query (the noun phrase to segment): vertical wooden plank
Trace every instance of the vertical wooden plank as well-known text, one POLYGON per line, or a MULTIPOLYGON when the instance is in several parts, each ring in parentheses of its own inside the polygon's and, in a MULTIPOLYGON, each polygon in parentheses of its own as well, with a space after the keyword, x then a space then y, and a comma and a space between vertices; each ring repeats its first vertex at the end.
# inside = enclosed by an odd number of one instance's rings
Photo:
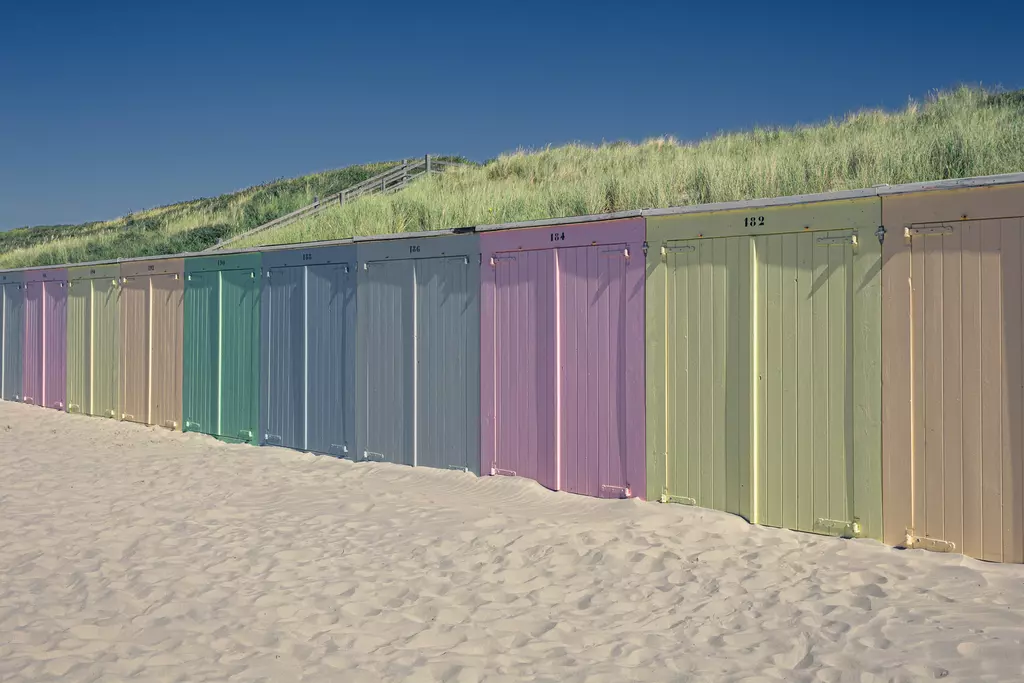
POLYGON ((1000 223, 1004 334, 1002 346, 1004 353, 1001 391, 1003 398, 1003 408, 1001 416, 1002 436, 1002 521, 1003 545, 1002 562, 1024 562, 1024 521, 1022 517, 1022 491, 1021 442, 1024 428, 1021 423, 1024 411, 1024 402, 1021 357, 1024 338, 1022 327, 1022 272, 1024 265, 1022 258, 1021 219, 1002 219, 1000 223))
POLYGON ((783 503, 783 478, 784 456, 782 436, 783 416, 783 338, 782 323, 783 235, 772 235, 767 237, 768 249, 765 264, 767 272, 767 357, 768 397, 766 428, 767 434, 767 451, 765 459, 766 473, 767 523, 773 526, 784 526, 783 503))
POLYGON ((743 258, 746 239, 741 237, 725 239, 727 251, 726 284, 728 291, 728 301, 725 318, 726 352, 725 364, 726 380, 725 386, 726 394, 725 412, 723 421, 726 459, 725 465, 727 494, 726 509, 749 519, 749 505, 744 503, 747 488, 744 484, 744 459, 749 458, 749 414, 744 409, 744 405, 749 396, 746 379, 749 373, 749 357, 747 352, 749 336, 749 311, 746 307, 745 288, 749 289, 749 266, 743 258))
POLYGON ((648 501, 658 501, 670 485, 672 468, 679 455, 675 439, 675 420, 672 416, 676 409, 674 390, 678 389, 676 354, 669 353, 674 337, 675 314, 670 318, 667 312, 676 310, 674 261, 662 260, 661 243, 650 243, 645 260, 645 364, 647 471, 647 486, 646 497, 648 501))
POLYGON ((767 312, 768 268, 766 264, 768 249, 768 237, 760 236, 754 239, 754 281, 756 310, 755 315, 755 348, 756 368, 755 377, 756 385, 754 389, 756 401, 756 450, 752 478, 754 482, 753 496, 754 500, 755 521, 760 524, 770 524, 767 505, 768 500, 767 485, 768 443, 767 414, 768 396, 768 376, 767 312))
POLYGON ((665 328, 668 332, 665 341, 666 348, 664 353, 669 370, 665 380, 667 440, 669 454, 666 459, 666 479, 669 495, 687 495, 687 465, 689 454, 687 440, 690 427, 688 408, 689 382, 686 371, 686 360, 690 352, 686 329, 690 313, 688 309, 687 279, 688 273, 685 255, 677 256, 669 253, 666 264, 661 265, 667 285, 666 290, 665 328))
MULTIPOLYGON (((853 491, 853 515, 860 520, 862 536, 882 540, 884 516, 883 506, 882 401, 882 247, 873 231, 861 229, 858 244, 852 255, 852 314, 848 317, 853 341, 853 423, 852 438, 854 481, 847 484, 853 491)), ((873 201, 869 210, 878 223, 882 222, 880 201, 873 201)), ((904 488, 902 498, 909 498, 909 490, 904 488)), ((905 334, 898 343, 907 344, 905 334)), ((909 284, 904 279, 904 296, 909 284)), ((909 319, 904 317, 903 324, 909 326, 909 319)), ((902 392, 905 401, 907 392, 905 386, 902 392)))
POLYGON ((959 230, 934 241, 941 242, 941 286, 935 294, 941 297, 941 329, 941 355, 938 360, 941 367, 941 415, 931 415, 941 426, 942 482, 941 499, 933 512, 940 513, 941 539, 954 543, 959 550, 963 545, 962 425, 963 421, 962 398, 962 366, 961 269, 962 235, 959 230))
POLYGON ((713 400, 714 350, 714 309, 713 270, 714 266, 713 251, 714 243, 708 239, 697 243, 701 254, 700 276, 701 326, 701 337, 702 351, 699 371, 701 404, 700 418, 701 422, 700 463, 700 494, 701 506, 714 507, 712 482, 714 453, 714 404, 713 400))
POLYGON ((704 504, 703 492, 701 488, 701 465, 703 457, 702 443, 704 426, 702 400, 704 395, 702 384, 704 340, 703 325, 705 304, 701 295, 701 273, 703 257, 702 243, 698 242, 693 245, 696 249, 688 254, 687 278, 687 309, 686 332, 688 339, 686 365, 688 398, 687 403, 687 446, 686 496, 700 504, 704 504))
POLYGON ((925 307, 928 288, 926 260, 926 237, 911 238, 912 262, 913 357, 912 420, 913 425, 912 440, 912 486, 911 495, 913 502, 912 518, 908 522, 914 534, 925 533, 926 521, 925 508, 926 494, 927 452, 925 446, 925 428, 927 423, 925 409, 926 402, 925 371, 926 353, 930 347, 926 341, 925 326, 926 322, 925 307))
POLYGON ((884 266, 880 263, 882 290, 881 313, 881 388, 882 412, 881 416, 883 539, 886 544, 897 546, 905 543, 906 529, 913 525, 913 412, 912 407, 913 385, 913 340, 914 315, 912 305, 912 270, 911 241, 903 236, 904 222, 889 198, 879 200, 882 214, 880 222, 886 226, 887 232, 881 249, 884 266))
POLYGON ((797 250, 801 235, 791 235, 781 236, 781 328, 782 338, 781 435, 782 482, 780 493, 781 497, 783 526, 787 528, 801 528, 798 513, 799 502, 806 493, 797 486, 799 474, 798 463, 799 454, 797 437, 799 428, 797 381, 799 369, 797 330, 797 312, 799 304, 797 293, 797 250))
POLYGON ((917 238, 923 247, 926 288, 922 291, 923 309, 921 313, 923 325, 922 392, 920 399, 923 405, 923 441, 918 452, 917 464, 922 467, 923 485, 919 492, 923 504, 916 534, 944 540, 943 517, 944 496, 943 491, 943 361, 944 357, 943 312, 944 289, 943 266, 943 236, 922 236, 917 238))
POLYGON ((847 360, 848 342, 847 335, 848 291, 847 280, 849 273, 847 262, 850 246, 835 246, 826 248, 829 267, 828 313, 829 361, 827 375, 828 389, 828 508, 827 519, 843 522, 851 521, 846 498, 847 450, 847 360))
POLYGON ((711 428, 713 432, 712 500, 714 509, 732 511, 726 501, 726 434, 736 426, 726 422, 726 387, 725 383, 727 342, 726 333, 726 318, 728 301, 726 248, 729 240, 725 237, 710 241, 713 248, 713 283, 711 299, 713 303, 713 340, 712 354, 713 370, 711 399, 713 404, 711 428))
POLYGON ((735 513, 739 512, 738 452, 737 441, 742 428, 742 421, 736 414, 737 356, 737 328, 739 312, 739 293, 737 285, 738 249, 738 238, 727 238, 722 240, 725 248, 724 289, 724 336, 723 353, 724 371, 723 375, 724 395, 722 423, 724 427, 723 434, 725 505, 724 509, 735 513))
POLYGON ((734 267, 736 295, 736 307, 730 318, 736 323, 733 357, 735 368, 735 381, 731 386, 733 400, 731 409, 737 424, 735 435, 736 482, 738 501, 737 512, 747 520, 752 520, 752 498, 751 463, 756 446, 753 441, 755 417, 752 404, 753 370, 754 366, 752 354, 757 350, 754 341, 752 315, 755 309, 752 297, 753 241, 747 237, 738 237, 734 240, 737 246, 737 259, 734 267))
POLYGON ((802 234, 797 237, 797 285, 796 289, 797 323, 796 343, 797 381, 796 386, 797 404, 795 413, 798 417, 796 447, 797 476, 796 489, 799 493, 796 512, 798 520, 813 520, 815 455, 814 442, 814 399, 813 395, 814 379, 817 369, 813 362, 813 322, 812 299, 814 284, 814 234, 802 234))
POLYGON ((1000 231, 998 223, 987 222, 980 226, 981 252, 981 411, 982 418, 981 441, 982 469, 982 524, 983 538, 981 559, 1000 561, 1003 553, 1002 540, 1002 380, 1003 366, 1002 361, 1003 321, 1002 278, 1000 258, 1000 231))
POLYGON ((827 518, 829 514, 829 361, 830 356, 829 315, 829 293, 832 282, 829 272, 829 248, 814 246, 813 251, 814 270, 813 279, 812 312, 813 323, 812 332, 813 341, 812 364, 816 370, 814 374, 813 401, 814 448, 815 458, 813 477, 813 514, 815 518, 827 518))
POLYGON ((965 223, 958 230, 961 234, 962 251, 961 259, 962 303, 962 416, 963 542, 962 552, 973 557, 980 557, 982 552, 983 524, 982 516, 981 357, 981 315, 982 311, 981 274, 981 249, 980 232, 976 223, 965 223))

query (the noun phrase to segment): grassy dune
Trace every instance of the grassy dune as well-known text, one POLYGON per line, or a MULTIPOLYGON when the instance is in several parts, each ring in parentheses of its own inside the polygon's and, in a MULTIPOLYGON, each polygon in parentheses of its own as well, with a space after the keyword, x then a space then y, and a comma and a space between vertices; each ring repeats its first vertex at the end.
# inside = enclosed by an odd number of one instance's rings
POLYGON ((41 226, 0 232, 0 268, 56 264, 202 250, 214 245, 218 240, 240 233, 311 203, 314 198, 337 192, 385 170, 398 162, 385 162, 344 168, 292 179, 275 181, 230 194, 164 206, 108 221, 77 225, 41 226))
MULTIPOLYGON (((799 194, 920 181, 1024 171, 1024 92, 994 93, 979 89, 964 88, 942 93, 897 112, 863 111, 819 125, 724 134, 693 144, 666 138, 598 146, 573 145, 507 154, 480 166, 468 166, 418 180, 402 192, 384 196, 370 196, 327 210, 308 219, 232 243, 231 248, 560 217, 625 210, 799 194)), ((269 184, 232 194, 163 207, 107 222, 80 225, 27 228, 0 234, 0 267, 52 264, 199 250, 312 202, 313 195, 324 196, 362 180, 392 165, 385 163, 352 167, 269 184)))
POLYGON ((801 194, 920 181, 1024 171, 1024 92, 998 94, 967 88, 939 94, 922 103, 913 102, 900 112, 863 111, 821 125, 786 129, 765 129, 721 135, 692 145, 663 137, 638 144, 574 145, 508 154, 483 166, 466 168, 420 180, 399 194, 367 198, 322 212, 310 219, 250 237, 238 246, 253 246, 558 217, 614 211, 801 194))

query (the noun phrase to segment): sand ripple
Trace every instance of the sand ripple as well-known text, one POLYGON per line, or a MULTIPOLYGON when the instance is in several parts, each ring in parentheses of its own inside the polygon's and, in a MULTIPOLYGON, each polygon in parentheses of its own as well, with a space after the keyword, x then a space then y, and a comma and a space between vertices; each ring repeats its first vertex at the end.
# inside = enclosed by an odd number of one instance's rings
POLYGON ((356 464, 282 450, 223 445, 200 435, 183 435, 10 404, 0 406, 0 489, 0 681, 448 681, 459 683, 514 681, 821 681, 1024 680, 1024 568, 755 527, 729 515, 678 506, 589 499, 549 492, 530 482, 377 464, 356 464))

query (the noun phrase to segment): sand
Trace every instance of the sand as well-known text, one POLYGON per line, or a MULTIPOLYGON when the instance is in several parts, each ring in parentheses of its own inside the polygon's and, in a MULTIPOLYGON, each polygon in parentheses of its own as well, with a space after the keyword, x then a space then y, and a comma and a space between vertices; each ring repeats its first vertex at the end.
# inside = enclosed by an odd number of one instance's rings
POLYGON ((5 681, 533 681, 813 681, 1024 680, 1024 566, 988 564, 953 555, 892 550, 872 541, 851 541, 756 527, 727 514, 674 505, 591 499, 548 491, 529 481, 379 464, 358 464, 280 449, 224 445, 211 438, 0 403, 0 680, 5 681))

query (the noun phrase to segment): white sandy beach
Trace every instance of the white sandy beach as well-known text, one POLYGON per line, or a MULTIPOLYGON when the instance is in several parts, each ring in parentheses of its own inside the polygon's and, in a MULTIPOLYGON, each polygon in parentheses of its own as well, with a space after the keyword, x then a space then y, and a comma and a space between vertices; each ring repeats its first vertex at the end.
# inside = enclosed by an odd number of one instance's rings
POLYGON ((5 681, 520 681, 820 681, 1024 681, 1024 567, 988 564, 956 556, 892 550, 874 542, 848 541, 755 527, 724 513, 632 501, 603 501, 550 492, 528 481, 374 464, 356 464, 284 450, 225 445, 208 438, 0 403, 0 680, 5 681))

